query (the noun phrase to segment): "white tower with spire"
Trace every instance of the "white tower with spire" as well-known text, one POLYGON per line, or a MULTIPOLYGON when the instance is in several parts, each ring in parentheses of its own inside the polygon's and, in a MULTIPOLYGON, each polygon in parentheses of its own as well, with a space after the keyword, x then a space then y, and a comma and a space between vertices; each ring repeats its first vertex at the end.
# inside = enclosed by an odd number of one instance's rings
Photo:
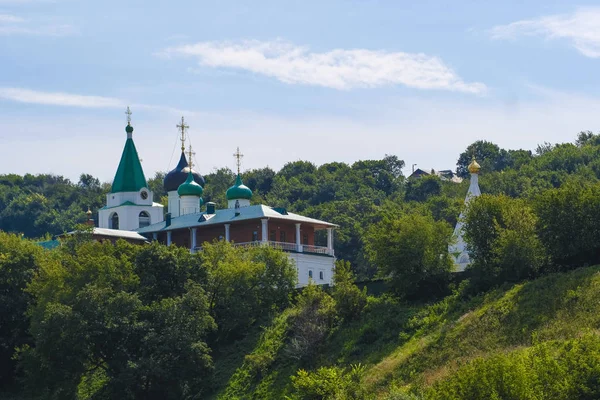
MULTIPOLYGON (((457 272, 464 271, 470 263, 470 257, 466 247, 466 244, 463 237, 464 216, 464 212, 461 213, 453 234, 454 244, 450 245, 448 249, 449 252, 453 257, 457 266, 457 272)), ((469 188, 465 200, 465 206, 469 203, 472 198, 480 196, 481 192, 478 183, 478 174, 481 168, 474 158, 468 168, 471 175, 469 188)))

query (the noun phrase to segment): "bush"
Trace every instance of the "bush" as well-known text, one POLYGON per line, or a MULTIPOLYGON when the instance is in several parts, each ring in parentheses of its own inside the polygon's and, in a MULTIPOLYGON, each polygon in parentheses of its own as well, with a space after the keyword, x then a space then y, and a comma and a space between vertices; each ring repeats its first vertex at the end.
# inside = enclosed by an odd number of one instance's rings
POLYGON ((298 371, 296 375, 291 377, 295 392, 289 399, 294 400, 361 400, 365 399, 366 393, 361 387, 360 381, 361 377, 364 373, 364 367, 359 364, 350 366, 348 369, 339 367, 322 367, 313 372, 308 372, 302 369, 298 371))
POLYGON ((289 357, 306 362, 311 360, 318 352, 325 339, 329 334, 334 324, 336 316, 335 305, 333 298, 320 287, 311 283, 303 289, 294 308, 291 325, 290 342, 286 351, 289 357))
POLYGON ((497 399, 546 400, 598 399, 600 395, 600 339, 597 335, 590 335, 563 342, 546 342, 527 349, 507 354, 499 354, 486 359, 477 359, 464 366, 448 378, 436 384, 426 392, 425 398, 432 400, 442 399, 446 400, 461 399, 480 400, 497 399))
POLYGON ((334 283, 332 292, 332 296, 335 301, 337 315, 346 321, 357 319, 361 314, 367 303, 367 296, 366 287, 361 291, 354 283, 355 279, 349 262, 341 260, 336 263, 333 279, 334 283))

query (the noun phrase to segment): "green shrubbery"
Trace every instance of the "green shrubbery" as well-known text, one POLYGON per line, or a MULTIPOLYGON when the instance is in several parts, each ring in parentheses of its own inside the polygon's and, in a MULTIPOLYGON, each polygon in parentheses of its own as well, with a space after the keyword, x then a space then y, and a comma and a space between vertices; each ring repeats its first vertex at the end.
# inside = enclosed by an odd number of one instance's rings
POLYGON ((424 398, 428 400, 460 400, 464 399, 477 400, 501 399, 538 400, 553 400, 594 399, 600 398, 600 338, 595 333, 583 337, 560 342, 547 342, 538 344, 533 347, 504 354, 495 355, 488 358, 471 361, 448 378, 438 383, 426 392, 424 398))

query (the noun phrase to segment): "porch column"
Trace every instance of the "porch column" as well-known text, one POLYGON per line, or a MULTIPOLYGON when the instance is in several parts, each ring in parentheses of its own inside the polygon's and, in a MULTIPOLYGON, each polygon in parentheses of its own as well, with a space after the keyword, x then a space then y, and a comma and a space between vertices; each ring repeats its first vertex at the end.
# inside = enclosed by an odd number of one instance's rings
POLYGON ((156 241, 158 239, 158 235, 157 232, 154 232, 152 236, 153 236, 153 240, 156 241))
POLYGON ((171 245, 172 241, 172 231, 167 231, 167 244, 168 246, 171 245))
POLYGON ((230 224, 224 224, 225 228, 225 241, 228 242, 230 241, 230 224))
POLYGON ((300 223, 296 223, 295 225, 296 229, 296 251, 298 252, 302 252, 303 250, 301 242, 300 231, 301 224, 300 223))
POLYGON ((191 246, 191 250, 194 250, 197 246, 197 228, 192 228, 191 231, 192 231, 191 246))
POLYGON ((327 242, 328 254, 333 256, 334 255, 333 244, 333 228, 327 228, 327 242))
POLYGON ((268 219, 264 218, 266 219, 261 219, 262 226, 261 230, 262 242, 267 242, 268 240, 268 219))

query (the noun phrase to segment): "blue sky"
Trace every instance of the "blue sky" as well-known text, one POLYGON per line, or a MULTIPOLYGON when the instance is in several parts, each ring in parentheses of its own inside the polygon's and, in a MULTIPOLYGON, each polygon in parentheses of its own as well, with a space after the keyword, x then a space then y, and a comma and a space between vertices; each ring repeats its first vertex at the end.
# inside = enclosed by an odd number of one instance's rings
POLYGON ((454 169, 458 154, 476 139, 488 139, 506 148, 534 149, 538 143, 572 141, 579 130, 597 130, 597 116, 600 105, 600 3, 585 2, 502 2, 458 1, 454 2, 356 1, 202 1, 162 2, 152 1, 0 0, 0 173, 56 173, 76 180, 81 172, 90 173, 107 182, 113 178, 124 142, 125 108, 128 104, 133 112, 134 137, 147 176, 170 169, 176 162, 177 121, 185 115, 199 171, 206 174, 216 167, 235 166, 232 154, 238 145, 245 154, 243 168, 270 166, 278 170, 286 161, 305 159, 318 163, 380 158, 389 153, 421 168, 454 169))

